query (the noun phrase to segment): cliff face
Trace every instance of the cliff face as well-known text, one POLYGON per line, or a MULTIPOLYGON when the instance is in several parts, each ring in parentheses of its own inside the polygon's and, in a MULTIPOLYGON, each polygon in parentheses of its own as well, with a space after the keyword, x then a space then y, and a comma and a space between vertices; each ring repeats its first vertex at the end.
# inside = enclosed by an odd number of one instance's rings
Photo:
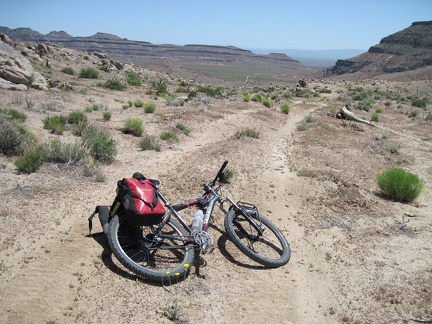
POLYGON ((342 60, 338 60, 335 65, 324 72, 325 77, 347 74, 351 74, 359 72, 371 77, 383 74, 410 71, 430 66, 432 65, 432 21, 426 21, 424 22, 414 22, 410 27, 386 37, 381 40, 379 44, 373 46, 365 53, 350 59, 342 60))
POLYGON ((0 33, 3 33, 16 40, 24 42, 51 43, 58 44, 65 47, 85 52, 102 52, 107 54, 114 59, 141 65, 146 65, 154 63, 163 58, 176 59, 184 63, 205 64, 238 65, 284 68, 303 68, 304 66, 298 61, 284 54, 280 54, 274 53, 266 55, 255 54, 250 51, 231 46, 191 45, 182 46, 169 44, 164 44, 158 45, 147 42, 130 40, 106 33, 96 33, 95 35, 87 37, 74 37, 63 31, 54 31, 44 35, 29 28, 24 28, 10 29, 6 27, 0 27, 0 33))

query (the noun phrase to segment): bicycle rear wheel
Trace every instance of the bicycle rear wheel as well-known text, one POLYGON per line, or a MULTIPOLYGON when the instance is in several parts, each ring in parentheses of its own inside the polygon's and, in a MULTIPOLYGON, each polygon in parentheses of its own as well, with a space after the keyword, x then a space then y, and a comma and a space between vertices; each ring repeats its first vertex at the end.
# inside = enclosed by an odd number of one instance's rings
POLYGON ((233 209, 229 211, 224 220, 224 224, 227 234, 238 249, 253 260, 265 266, 273 268, 279 267, 288 263, 291 255, 291 250, 289 244, 284 236, 277 227, 255 209, 246 207, 246 210, 253 219, 264 228, 263 234, 258 236, 258 232, 252 226, 245 216, 233 209))
POLYGON ((112 218, 109 225, 108 238, 109 245, 113 253, 120 263, 136 274, 152 281, 159 282, 163 284, 170 284, 183 280, 188 276, 194 253, 192 244, 187 244, 183 241, 184 237, 188 235, 186 231, 177 221, 170 219, 158 234, 155 226, 137 226, 128 224, 127 221, 121 221, 118 215, 112 218))

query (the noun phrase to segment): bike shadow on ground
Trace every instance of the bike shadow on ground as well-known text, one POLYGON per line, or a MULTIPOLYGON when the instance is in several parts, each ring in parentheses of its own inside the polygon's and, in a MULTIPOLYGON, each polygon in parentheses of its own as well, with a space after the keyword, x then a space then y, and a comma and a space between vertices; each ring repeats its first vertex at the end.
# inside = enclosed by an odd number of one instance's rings
POLYGON ((141 277, 128 272, 118 266, 113 260, 113 255, 109 246, 106 235, 102 232, 98 232, 100 233, 95 233, 86 235, 86 237, 93 238, 103 249, 101 255, 101 259, 103 263, 109 270, 115 274, 120 276, 126 279, 135 281, 139 281, 143 283, 148 284, 155 286, 163 286, 162 283, 147 281, 141 277))
MULTIPOLYGON (((250 269, 260 270, 264 270, 269 269, 268 267, 255 263, 253 260, 249 259, 250 263, 237 260, 228 250, 226 246, 227 246, 227 242, 231 242, 227 234, 222 230, 215 225, 213 224, 209 226, 216 230, 221 234, 217 241, 217 245, 219 250, 224 257, 229 261, 234 264, 238 266, 250 269)), ((241 250, 237 250, 238 252, 242 254, 241 250)), ((243 257, 247 258, 246 256, 243 257)))

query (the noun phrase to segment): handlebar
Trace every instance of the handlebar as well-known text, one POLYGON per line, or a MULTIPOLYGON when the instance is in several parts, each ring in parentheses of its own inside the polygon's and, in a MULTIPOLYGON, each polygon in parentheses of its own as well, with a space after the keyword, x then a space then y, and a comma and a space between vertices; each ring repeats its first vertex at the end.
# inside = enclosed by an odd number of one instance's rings
POLYGON ((214 186, 217 180, 221 180, 223 176, 223 172, 225 168, 229 161, 227 160, 225 160, 223 164, 219 170, 216 176, 213 181, 209 183, 209 186, 212 187, 214 186))

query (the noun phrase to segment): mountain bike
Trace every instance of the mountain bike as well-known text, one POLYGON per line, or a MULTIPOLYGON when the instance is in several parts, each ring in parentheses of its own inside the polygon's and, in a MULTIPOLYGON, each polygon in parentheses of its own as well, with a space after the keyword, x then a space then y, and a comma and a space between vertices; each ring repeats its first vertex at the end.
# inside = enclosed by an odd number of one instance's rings
POLYGON ((121 217, 122 209, 110 210, 110 215, 105 222, 101 221, 108 238, 108 242, 112 252, 121 264, 134 273, 151 281, 164 282, 173 282, 182 280, 189 275, 191 265, 195 266, 196 274, 200 276, 199 270, 200 262, 200 253, 211 253, 215 247, 209 231, 214 209, 218 203, 220 210, 225 214, 224 225, 227 235, 237 248, 251 259, 266 267, 273 268, 280 267, 288 263, 291 255, 290 245, 285 237, 277 227, 267 218, 263 216, 255 205, 243 202, 236 202, 229 196, 222 197, 222 189, 226 182, 227 175, 224 171, 229 161, 225 161, 213 181, 203 185, 204 192, 201 197, 182 203, 172 205, 158 188, 159 180, 152 180, 153 185, 156 193, 166 208, 166 212, 158 224, 142 226, 132 224, 125 219, 121 217), (192 207, 198 208, 191 226, 179 212, 192 207))

